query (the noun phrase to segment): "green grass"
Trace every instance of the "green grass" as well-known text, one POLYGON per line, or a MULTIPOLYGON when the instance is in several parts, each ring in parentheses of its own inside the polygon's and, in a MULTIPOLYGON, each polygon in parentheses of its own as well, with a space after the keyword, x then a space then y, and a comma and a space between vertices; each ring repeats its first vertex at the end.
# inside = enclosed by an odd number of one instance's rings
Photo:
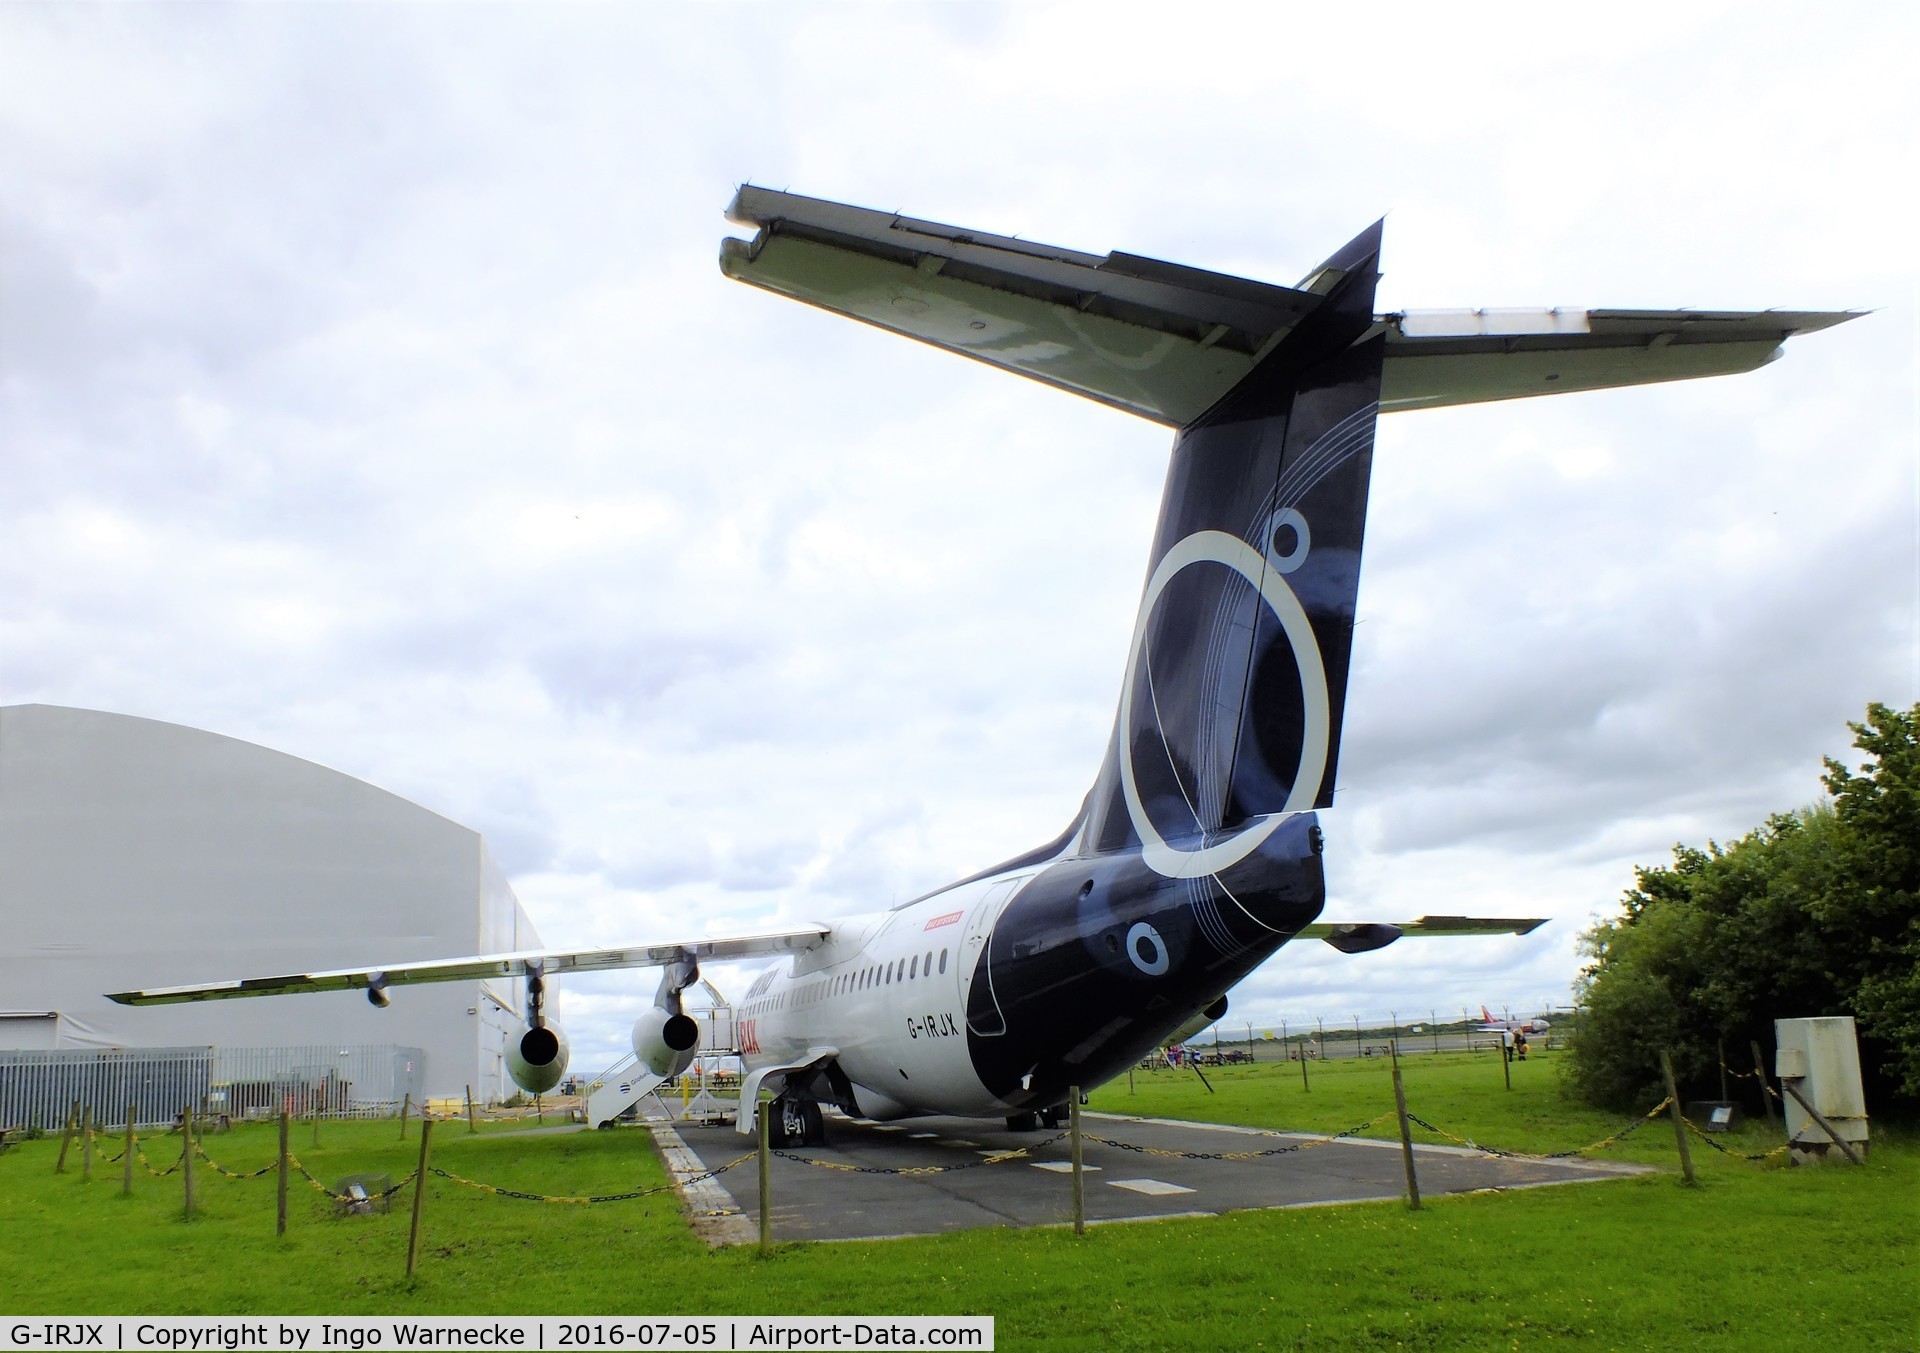
MULTIPOLYGON (((1344 1131, 1394 1111, 1390 1061, 1376 1058, 1310 1063, 1304 1091, 1298 1064, 1269 1063, 1205 1070, 1205 1085, 1191 1069, 1137 1072, 1094 1093, 1090 1107, 1101 1112, 1329 1132, 1344 1131)), ((1538 1054, 1511 1066, 1512 1090, 1508 1090, 1498 1057, 1490 1053, 1445 1053, 1404 1057, 1400 1062, 1410 1113, 1452 1134, 1497 1148, 1542 1153, 1580 1149, 1610 1136, 1636 1119, 1591 1109, 1561 1096, 1554 1054, 1538 1054)), ((1678 1166, 1672 1130, 1664 1116, 1594 1158, 1678 1166)), ((1723 1137, 1723 1143, 1744 1153, 1759 1153, 1784 1140, 1762 1117, 1723 1137)), ((1362 1135, 1397 1140, 1397 1122, 1390 1117, 1362 1135)), ((1415 1141, 1445 1144, 1448 1139, 1415 1128, 1415 1141)), ((1696 1159, 1714 1154, 1694 1138, 1696 1159)))
MULTIPOLYGON (((0 1157, 0 1304, 10 1314, 673 1314, 982 1314, 996 1316, 999 1346, 1103 1349, 1911 1349, 1920 1345, 1920 1146, 1899 1133, 1877 1135, 1866 1168, 1761 1166, 1699 1150, 1700 1187, 1686 1190, 1670 1172, 1595 1185, 1437 1199, 1419 1214, 1390 1203, 1067 1231, 986 1231, 923 1240, 783 1246, 765 1260, 749 1249, 712 1252, 690 1236, 673 1195, 583 1208, 512 1201, 434 1181, 418 1278, 404 1278, 408 1194, 385 1216, 341 1218, 296 1176, 288 1236, 274 1238, 272 1176, 241 1183, 203 1175, 197 1220, 180 1220, 180 1179, 137 1176, 132 1198, 121 1197, 117 1166, 52 1174, 58 1141, 29 1142, 0 1157)), ((1385 1066, 1363 1062, 1315 1066, 1310 1094, 1284 1064, 1209 1072, 1213 1096, 1189 1073, 1144 1073, 1099 1092, 1096 1109, 1314 1130, 1347 1128, 1392 1107, 1385 1066)), ((1410 1058, 1404 1068, 1413 1111, 1459 1134, 1505 1148, 1563 1149, 1602 1137, 1620 1122, 1562 1102, 1548 1061, 1518 1067, 1509 1093, 1491 1057, 1410 1058)), ((470 1178, 535 1193, 609 1193, 666 1182, 640 1133, 470 1136, 453 1121, 436 1126, 435 1163, 470 1178)), ((324 1125, 318 1151, 296 1130, 294 1152, 323 1179, 364 1171, 410 1172, 419 1147, 388 1123, 324 1125)), ((272 1160, 272 1129, 246 1126, 207 1140, 214 1159, 243 1172, 272 1160)), ((1672 1166, 1673 1135, 1662 1119, 1602 1155, 1672 1166)), ((156 1164, 177 1158, 177 1137, 153 1143, 156 1164)), ((1768 1145, 1764 1123, 1736 1145, 1755 1152, 1768 1145)))

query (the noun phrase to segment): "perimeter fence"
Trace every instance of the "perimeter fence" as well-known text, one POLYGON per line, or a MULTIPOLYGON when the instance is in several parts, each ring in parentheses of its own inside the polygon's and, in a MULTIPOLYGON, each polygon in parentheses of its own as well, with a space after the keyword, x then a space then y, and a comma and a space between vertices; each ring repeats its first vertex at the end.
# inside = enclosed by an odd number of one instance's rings
MULTIPOLYGON (((1077 1090, 1070 1097, 1067 1130, 967 1159, 879 1165, 831 1151, 775 1149, 771 1146, 768 1101, 758 1105, 759 1148, 713 1165, 667 1150, 670 1181, 646 1187, 557 1193, 456 1173, 432 1162, 431 1143, 435 1122, 457 1123, 456 1114, 421 1116, 417 1168, 396 1181, 391 1174, 349 1174, 329 1184, 290 1150, 291 1102, 283 1099, 278 1112, 279 1147, 266 1162, 238 1170, 224 1157, 258 1138, 236 1133, 211 1155, 203 1137, 208 1125, 192 1112, 179 1130, 155 1133, 125 1121, 119 1129, 101 1127, 112 1118, 69 1110, 53 1168, 65 1174, 71 1161, 89 1183, 99 1167, 119 1166, 122 1190, 132 1192, 136 1168, 157 1180, 179 1175, 186 1218, 195 1214, 195 1176, 205 1171, 239 1183, 277 1175, 277 1229, 283 1234, 288 1222, 287 1185, 295 1178, 330 1200, 337 1215, 387 1210, 392 1199, 410 1190, 413 1197, 407 1273, 417 1263, 426 1185, 430 1179, 500 1200, 579 1207, 626 1203, 677 1191, 691 1210, 699 1207, 689 1186, 703 1185, 759 1157, 757 1204, 761 1248, 772 1245, 771 1160, 776 1159, 828 1171, 905 1176, 942 1175, 1030 1162, 1047 1149, 1067 1141, 1071 1164, 1071 1220, 1076 1232, 1086 1229, 1082 1145, 1137 1155, 1197 1162, 1251 1162, 1294 1155, 1365 1135, 1397 1120, 1398 1142, 1405 1162, 1407 1206, 1421 1208, 1414 1129, 1459 1149, 1511 1160, 1560 1161, 1604 1151, 1663 1118, 1669 1121, 1683 1177, 1695 1181, 1689 1141, 1699 1141, 1725 1157, 1758 1164, 1772 1162, 1803 1142, 1787 1142, 1751 1154, 1717 1140, 1714 1131, 1688 1117, 1673 1085, 1670 1063, 1662 1053, 1669 1097, 1586 1145, 1547 1152, 1522 1150, 1475 1140, 1409 1108, 1397 1061, 1392 1070, 1394 1107, 1344 1130, 1313 1133, 1246 1129, 1243 1150, 1193 1151, 1131 1139, 1126 1117, 1109 1118, 1094 1132, 1083 1126, 1077 1090)), ((173 1059, 154 1057, 161 1095, 192 1083, 176 1078, 213 1070, 212 1049, 183 1049, 173 1059)), ((280 1065, 263 1050, 247 1050, 257 1056, 227 1064, 253 1074, 280 1065)), ((389 1050, 385 1063, 406 1071, 405 1050, 389 1050)), ((405 1099, 396 1111, 402 1140, 409 1135, 405 1099)), ((696 1218, 740 1215, 731 1205, 722 1212, 692 1212, 696 1218)), ((1769 1097, 1778 1097, 1762 1071, 1754 1074, 1769 1097)), ((1820 1125, 1853 1160, 1835 1129, 1822 1121, 1820 1125)), ((101 1065, 115 1065, 113 1058, 95 1055, 101 1065)), ((128 1056, 117 1063, 127 1075, 128 1056)))
POLYGON ((387 1116, 411 1097, 417 1104, 423 1095, 425 1058, 421 1049, 394 1045, 311 1045, 249 1048, 195 1047, 112 1049, 0 1050, 0 1127, 57 1132, 73 1115, 76 1105, 96 1123, 124 1123, 131 1107, 135 1123, 145 1126, 170 1123, 187 1107, 233 1118, 265 1118, 287 1110, 298 1116, 387 1116))

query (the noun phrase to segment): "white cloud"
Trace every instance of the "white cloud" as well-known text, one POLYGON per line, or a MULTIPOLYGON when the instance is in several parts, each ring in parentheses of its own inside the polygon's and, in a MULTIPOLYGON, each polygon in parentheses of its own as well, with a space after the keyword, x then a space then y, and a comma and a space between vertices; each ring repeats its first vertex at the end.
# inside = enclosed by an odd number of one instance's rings
MULTIPOLYGON (((0 228, 1 699, 86 705, 175 720, 264 743, 368 779, 486 832, 548 940, 583 943, 804 918, 902 899, 1050 837, 1071 817, 1107 739, 1168 441, 1162 430, 723 281, 713 264, 726 198, 740 179, 1101 251, 1117 248, 1289 282, 1376 215, 1388 215, 1385 305, 1879 306, 1739 379, 1388 418, 1381 429, 1340 804, 1328 817, 1336 905, 1345 916, 1536 908, 1557 921, 1535 939, 1357 959, 1288 950, 1235 998, 1257 1020, 1287 1011, 1530 1003, 1565 993, 1578 928, 1675 840, 1731 835, 1816 794, 1818 763, 1869 699, 1920 699, 1917 587, 1912 19, 1890 8, 1617 7, 1604 19, 1390 6, 1370 18, 1221 5, 1181 20, 1129 6, 796 7, 5 9, 0 228)), ((618 1050, 635 997, 616 984, 571 1015, 583 1062, 618 1050)))

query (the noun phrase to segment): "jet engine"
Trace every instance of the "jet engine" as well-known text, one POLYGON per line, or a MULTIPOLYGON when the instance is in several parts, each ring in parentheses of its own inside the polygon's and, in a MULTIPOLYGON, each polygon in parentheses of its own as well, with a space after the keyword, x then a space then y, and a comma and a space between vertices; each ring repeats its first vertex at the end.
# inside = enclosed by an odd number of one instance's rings
POLYGON ((636 1056, 655 1075, 665 1078, 677 1075, 693 1062, 699 1039, 698 1024, 686 1014, 655 1005, 641 1014, 633 1026, 632 1045, 636 1056))
POLYGON ((552 1090, 565 1075, 569 1057, 569 1045, 559 1027, 544 1021, 524 1032, 509 1048, 506 1055, 507 1068, 514 1082, 527 1093, 539 1094, 552 1090))
POLYGON ((1224 995, 1197 1013, 1162 1041, 1164 1045, 1182 1044, 1224 1017, 1228 1009, 1227 999, 1224 995))
POLYGON ((568 1043, 560 1029, 546 1018, 544 1012, 545 983, 542 964, 529 960, 525 970, 529 1027, 507 1051, 506 1060, 508 1071, 515 1083, 528 1093, 541 1094, 555 1087, 565 1074, 569 1057, 568 1043))

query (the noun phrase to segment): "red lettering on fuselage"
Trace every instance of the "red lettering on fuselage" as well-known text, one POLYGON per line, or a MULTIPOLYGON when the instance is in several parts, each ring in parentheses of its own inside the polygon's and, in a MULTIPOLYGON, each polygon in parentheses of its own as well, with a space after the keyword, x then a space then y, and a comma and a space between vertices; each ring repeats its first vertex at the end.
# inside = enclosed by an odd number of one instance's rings
POLYGON ((930 918, 923 927, 923 931, 928 931, 956 923, 960 920, 963 914, 960 910, 930 918))

